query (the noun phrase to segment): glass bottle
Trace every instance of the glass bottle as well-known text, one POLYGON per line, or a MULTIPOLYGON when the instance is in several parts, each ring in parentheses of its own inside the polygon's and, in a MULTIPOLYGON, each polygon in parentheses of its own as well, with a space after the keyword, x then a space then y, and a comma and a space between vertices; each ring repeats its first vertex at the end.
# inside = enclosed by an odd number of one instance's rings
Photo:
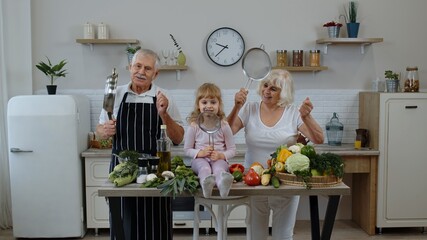
POLYGON ((418 71, 418 67, 407 67, 406 69, 407 73, 406 74, 406 78, 404 84, 404 92, 419 92, 419 82, 418 71))
POLYGON ((339 122, 338 116, 336 112, 335 113, 334 111, 333 116, 327 125, 326 124, 326 129, 328 141, 328 145, 339 146, 341 145, 342 138, 344 126, 343 125, 341 122, 339 122))
POLYGON ((160 130, 161 128, 160 136, 158 140, 157 141, 157 157, 159 157, 159 163, 157 172, 159 176, 164 171, 170 171, 171 169, 171 140, 168 138, 166 130, 166 125, 161 125, 160 130))
POLYGON ((148 168, 147 170, 148 164, 148 159, 144 157, 140 157, 142 158, 138 158, 138 171, 136 183, 141 183, 145 182, 146 177, 148 174, 148 168))

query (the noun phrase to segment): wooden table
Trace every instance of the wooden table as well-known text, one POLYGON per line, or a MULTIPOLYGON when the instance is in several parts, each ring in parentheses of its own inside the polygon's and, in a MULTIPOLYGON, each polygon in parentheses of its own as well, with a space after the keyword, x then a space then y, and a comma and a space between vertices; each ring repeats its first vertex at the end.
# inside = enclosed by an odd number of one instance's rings
MULTIPOLYGON (((350 188, 343 183, 336 186, 325 188, 315 188, 308 190, 302 187, 283 185, 276 189, 271 186, 256 186, 254 187, 248 186, 242 183, 234 183, 229 193, 229 196, 253 196, 257 195, 270 196, 276 195, 285 196, 292 196, 296 195, 305 196, 309 196, 312 239, 330 239, 341 195, 342 196, 351 194, 350 188), (319 220, 318 199, 318 195, 328 196, 328 204, 324 220, 322 232, 320 230, 319 220)), ((140 184, 132 184, 122 187, 115 187, 110 183, 106 183, 104 186, 98 189, 98 195, 108 197, 111 210, 111 214, 112 226, 117 234, 116 239, 120 240, 124 240, 123 224, 121 220, 119 211, 120 205, 120 197, 133 197, 156 196, 162 196, 159 189, 152 189, 140 188, 140 184)), ((219 196, 219 191, 215 188, 213 192, 213 196, 219 196)), ((203 196, 200 191, 196 196, 203 196)), ((188 193, 180 196, 189 197, 188 193)))
POLYGON ((344 173, 348 174, 352 174, 352 220, 362 228, 368 235, 375 235, 376 224, 377 192, 378 161, 379 151, 371 150, 359 151, 361 150, 355 150, 351 151, 330 151, 339 155, 343 158, 345 166, 344 169, 344 173))

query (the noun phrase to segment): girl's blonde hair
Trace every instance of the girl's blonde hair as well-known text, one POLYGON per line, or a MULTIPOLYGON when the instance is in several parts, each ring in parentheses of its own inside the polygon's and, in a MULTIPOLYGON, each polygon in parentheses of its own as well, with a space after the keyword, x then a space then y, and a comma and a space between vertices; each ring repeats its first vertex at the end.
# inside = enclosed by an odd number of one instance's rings
POLYGON ((280 94, 280 99, 277 104, 280 107, 284 107, 294 102, 294 87, 293 80, 291 75, 288 71, 279 69, 275 69, 271 71, 271 72, 266 78, 259 83, 258 89, 258 93, 261 97, 263 85, 266 83, 270 84, 269 85, 277 87, 281 89, 280 94))
POLYGON ((198 116, 200 115, 199 103, 200 99, 205 98, 216 98, 219 102, 219 107, 217 115, 222 121, 226 118, 225 114, 223 110, 223 103, 221 93, 221 91, 219 87, 212 83, 203 83, 196 91, 196 95, 193 112, 192 111, 187 119, 187 122, 190 123, 197 121, 198 116))

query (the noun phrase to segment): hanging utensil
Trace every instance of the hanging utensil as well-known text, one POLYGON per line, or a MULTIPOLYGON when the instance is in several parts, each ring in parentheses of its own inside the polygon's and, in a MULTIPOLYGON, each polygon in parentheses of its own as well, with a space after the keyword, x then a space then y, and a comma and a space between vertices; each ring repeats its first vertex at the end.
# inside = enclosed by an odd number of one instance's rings
POLYGON ((118 75, 115 68, 113 68, 112 75, 108 76, 106 82, 105 91, 104 96, 103 109, 107 112, 109 120, 112 120, 112 116, 113 114, 116 91, 118 79, 118 75))
POLYGON ((260 81, 267 77, 271 71, 272 67, 271 61, 269 55, 265 52, 263 43, 258 49, 257 47, 249 49, 244 55, 242 61, 242 67, 244 75, 249 79, 246 84, 245 89, 248 89, 252 81, 260 81))
POLYGON ((213 134, 219 130, 221 126, 221 122, 219 117, 214 113, 212 112, 207 111, 199 114, 198 119, 197 119, 199 127, 205 132, 209 134, 209 146, 212 146, 212 150, 214 147, 214 141, 213 134))

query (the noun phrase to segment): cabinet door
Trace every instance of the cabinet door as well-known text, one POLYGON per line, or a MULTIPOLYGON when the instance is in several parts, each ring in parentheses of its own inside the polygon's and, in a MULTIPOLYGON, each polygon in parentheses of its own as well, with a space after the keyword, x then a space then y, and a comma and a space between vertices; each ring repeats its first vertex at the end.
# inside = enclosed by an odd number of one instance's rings
POLYGON ((108 158, 86 158, 85 161, 85 170, 86 186, 101 186, 106 182, 108 178, 109 170, 110 159, 108 158))
POLYGON ((98 187, 86 187, 86 194, 87 228, 109 228, 109 208, 107 203, 105 197, 98 197, 98 187))
POLYGON ((387 201, 386 214, 386 218, 391 219, 407 219, 405 220, 427 219, 427 209, 425 205, 427 201, 426 182, 427 184, 427 156, 426 152, 427 134, 427 99, 398 99, 386 102, 386 130, 388 130, 388 135, 385 141, 386 177, 386 197, 387 201))

